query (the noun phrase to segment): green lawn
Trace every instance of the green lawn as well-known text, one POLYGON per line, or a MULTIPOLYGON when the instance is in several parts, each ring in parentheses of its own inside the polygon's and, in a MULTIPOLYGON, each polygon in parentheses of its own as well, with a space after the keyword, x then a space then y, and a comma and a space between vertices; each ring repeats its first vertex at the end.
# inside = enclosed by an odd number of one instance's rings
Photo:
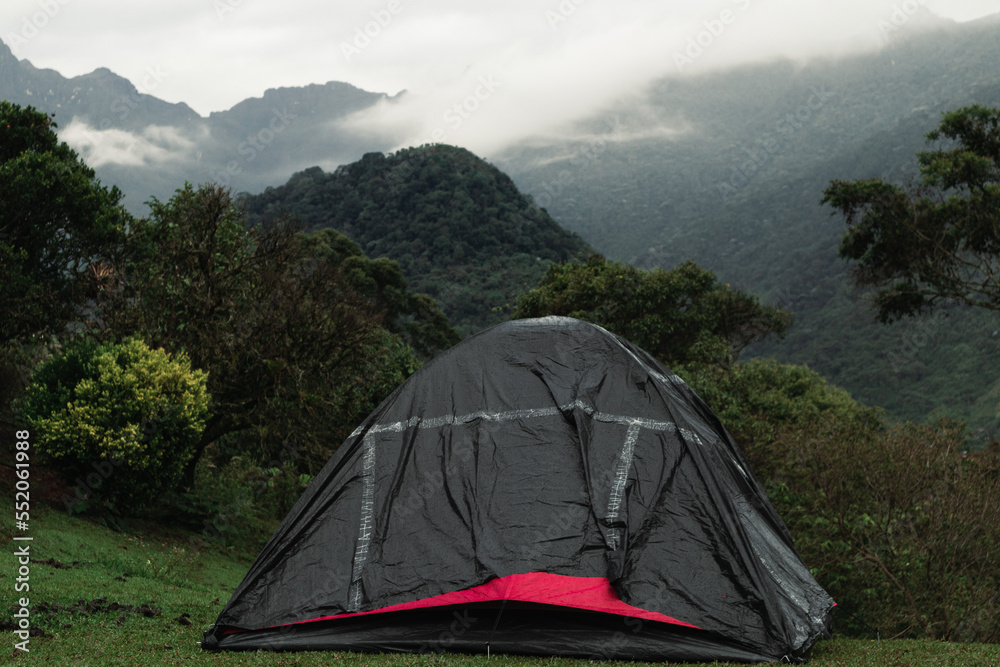
MULTIPOLYGON (((555 658, 506 658, 459 655, 407 655, 328 653, 249 654, 245 653, 201 653, 198 642, 205 627, 211 624, 248 567, 250 560, 220 548, 207 547, 196 535, 146 524, 133 524, 126 533, 116 533, 89 520, 71 517, 58 510, 34 507, 30 533, 31 556, 30 593, 14 593, 17 564, 12 556, 5 557, 0 576, 6 606, 25 595, 31 599, 31 624, 47 634, 30 638, 30 654, 14 649, 17 639, 11 630, 4 632, 6 645, 0 648, 0 663, 10 658, 18 664, 88 665, 129 664, 370 665, 575 665, 590 662, 555 658)), ((811 663, 818 666, 879 666, 937 665, 1000 666, 1000 645, 964 645, 927 641, 866 641, 837 638, 817 645, 811 663)), ((25 542, 13 542, 14 526, 9 518, 2 523, 10 554, 25 542)))

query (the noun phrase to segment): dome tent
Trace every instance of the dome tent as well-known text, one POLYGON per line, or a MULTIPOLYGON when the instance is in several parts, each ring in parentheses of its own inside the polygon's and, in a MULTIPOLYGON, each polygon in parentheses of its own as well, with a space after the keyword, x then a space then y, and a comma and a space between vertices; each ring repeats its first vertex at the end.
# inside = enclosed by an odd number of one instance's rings
POLYGON ((202 642, 205 649, 274 650, 483 651, 642 660, 722 660, 773 661, 801 658, 817 639, 828 633, 833 603, 796 554, 789 535, 734 442, 705 404, 678 378, 642 350, 599 327, 566 317, 506 322, 463 341, 424 366, 391 394, 339 448, 278 528, 202 642))

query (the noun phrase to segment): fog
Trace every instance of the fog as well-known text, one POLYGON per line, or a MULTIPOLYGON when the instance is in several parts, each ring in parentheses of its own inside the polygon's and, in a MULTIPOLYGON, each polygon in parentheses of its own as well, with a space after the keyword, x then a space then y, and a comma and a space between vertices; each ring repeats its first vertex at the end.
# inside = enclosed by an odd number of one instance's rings
MULTIPOLYGON (((238 0, 188 0, 150 5, 94 0, 7 0, 0 11, 1 36, 17 57, 72 77, 105 66, 153 95, 171 102, 185 102, 202 115, 226 109, 269 88, 340 80, 371 91, 406 94, 346 122, 353 131, 395 136, 401 146, 437 141, 461 145, 486 155, 514 142, 566 135, 579 120, 620 103, 640 104, 643 87, 663 77, 685 77, 735 65, 784 58, 836 57, 878 49, 892 39, 941 20, 967 21, 1000 11, 1000 0, 848 0, 836 3, 781 0, 716 0, 708 2, 573 0, 512 0, 471 3, 454 0, 379 0, 353 4, 295 0, 279 4, 238 0), (151 82, 150 69, 163 74, 151 82)), ((135 146, 149 155, 170 143, 147 138, 135 146)), ((684 127, 659 127, 654 124, 643 131, 667 135, 684 131, 684 127)), ((119 140, 106 150, 118 152, 129 149, 119 140)))

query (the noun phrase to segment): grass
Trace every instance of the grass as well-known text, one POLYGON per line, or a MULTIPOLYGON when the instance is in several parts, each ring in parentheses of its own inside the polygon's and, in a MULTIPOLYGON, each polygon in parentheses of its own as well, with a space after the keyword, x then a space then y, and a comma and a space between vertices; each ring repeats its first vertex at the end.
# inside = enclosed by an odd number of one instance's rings
MULTIPOLYGON (((151 524, 131 524, 127 532, 114 532, 85 518, 71 517, 58 509, 35 506, 32 511, 30 593, 15 593, 16 562, 8 556, 0 570, 0 583, 6 605, 13 605, 22 596, 30 597, 32 626, 44 630, 46 636, 31 637, 29 654, 12 648, 18 640, 10 630, 4 632, 5 645, 0 648, 0 662, 28 665, 123 665, 127 664, 242 665, 356 665, 360 666, 461 665, 517 665, 562 666, 588 664, 592 661, 551 658, 479 656, 454 654, 422 655, 327 653, 202 653, 198 644, 204 629, 212 623, 251 563, 245 554, 207 544, 195 534, 151 524)), ((819 667, 901 667, 913 665, 1000 667, 1000 645, 953 644, 930 641, 872 641, 838 638, 817 644, 810 663, 819 667)), ((14 532, 12 520, 6 519, 0 524, 10 546, 14 532)), ((594 664, 619 665, 640 663, 607 662, 594 664)))

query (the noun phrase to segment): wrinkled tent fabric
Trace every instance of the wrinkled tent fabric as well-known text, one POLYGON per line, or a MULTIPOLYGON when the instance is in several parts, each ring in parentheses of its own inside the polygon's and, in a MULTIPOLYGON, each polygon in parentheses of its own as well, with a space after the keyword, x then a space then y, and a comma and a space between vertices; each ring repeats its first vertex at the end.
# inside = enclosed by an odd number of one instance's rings
POLYGON ((796 660, 829 631, 832 602, 794 551, 790 537, 735 443, 705 404, 676 376, 639 348, 597 326, 565 317, 506 322, 463 341, 424 366, 389 396, 341 446, 281 524, 203 640, 205 649, 439 651, 501 652, 647 660, 796 660))

